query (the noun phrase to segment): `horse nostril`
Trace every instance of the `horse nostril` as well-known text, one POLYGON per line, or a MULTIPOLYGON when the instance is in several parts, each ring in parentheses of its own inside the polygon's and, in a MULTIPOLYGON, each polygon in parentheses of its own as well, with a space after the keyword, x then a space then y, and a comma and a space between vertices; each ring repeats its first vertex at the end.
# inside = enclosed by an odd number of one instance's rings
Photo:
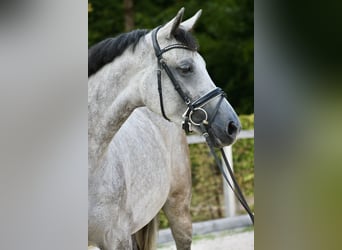
POLYGON ((228 128, 227 132, 228 130, 228 135, 233 136, 231 135, 235 135, 238 131, 238 128, 232 120, 230 123, 229 121, 228 128))

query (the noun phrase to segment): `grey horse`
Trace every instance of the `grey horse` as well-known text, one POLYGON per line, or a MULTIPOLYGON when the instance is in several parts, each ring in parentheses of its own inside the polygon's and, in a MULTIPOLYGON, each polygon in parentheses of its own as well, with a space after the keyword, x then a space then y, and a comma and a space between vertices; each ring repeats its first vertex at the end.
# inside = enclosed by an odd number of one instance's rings
MULTIPOLYGON (((184 8, 173 19, 156 31, 137 31, 101 42, 89 50, 88 63, 89 72, 88 85, 88 170, 89 175, 88 216, 88 240, 103 250, 116 249, 132 249, 132 234, 139 232, 146 225, 152 225, 156 215, 163 206, 170 221, 177 244, 177 249, 190 249, 191 239, 191 223, 188 212, 190 194, 189 189, 190 177, 184 136, 180 129, 184 112, 188 114, 195 131, 199 131, 197 119, 205 115, 210 121, 209 135, 218 147, 233 143, 240 128, 240 124, 235 112, 226 99, 217 95, 212 95, 216 89, 206 70, 204 59, 197 53, 194 40, 189 33, 200 15, 200 11, 190 19, 182 22, 184 8), (157 64, 155 44, 156 39, 161 48, 169 48, 157 57, 168 65, 168 75, 157 64), (190 101, 185 102, 179 90, 175 89, 175 80, 190 101), (200 107, 193 108, 189 111, 189 104, 201 103, 200 107), (162 80, 162 94, 155 89, 162 80), (145 106, 149 110, 132 112, 138 108, 145 106), (203 102, 203 97, 211 96, 210 100, 203 102), (159 83, 156 78, 157 73, 161 74, 159 83), (180 155, 183 162, 178 161, 177 155, 180 155), (162 116, 166 117, 173 122, 166 121, 162 116)), ((146 245, 146 250, 151 246, 146 245)))

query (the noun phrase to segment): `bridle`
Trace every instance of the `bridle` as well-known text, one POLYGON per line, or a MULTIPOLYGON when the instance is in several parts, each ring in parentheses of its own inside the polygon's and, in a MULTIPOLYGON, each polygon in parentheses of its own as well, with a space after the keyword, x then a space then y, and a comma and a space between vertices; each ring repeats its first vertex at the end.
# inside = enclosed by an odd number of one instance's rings
POLYGON ((170 121, 170 119, 166 116, 164 108, 162 91, 161 76, 161 71, 164 70, 168 76, 176 90, 187 106, 187 108, 183 116, 184 119, 183 124, 183 129, 187 132, 192 132, 192 125, 199 127, 201 123, 205 122, 209 125, 214 119, 217 113, 220 103, 224 99, 225 95, 224 91, 220 88, 216 88, 212 90, 195 100, 193 100, 188 96, 174 76, 171 71, 162 55, 166 52, 173 49, 184 49, 193 51, 193 49, 183 44, 173 44, 161 49, 157 40, 157 34, 159 30, 162 26, 160 26, 152 31, 152 39, 153 45, 158 62, 157 79, 158 77, 158 88, 160 103, 161 111, 163 116, 166 120, 170 121), (217 104, 212 116, 208 122, 208 115, 207 111, 203 108, 206 104, 215 99, 217 97, 221 97, 220 101, 217 104), (192 118, 195 112, 202 112, 203 121, 196 121, 192 118))
POLYGON ((227 168, 233 182, 233 184, 230 182, 223 168, 222 164, 215 151, 213 143, 210 138, 208 130, 218 112, 219 106, 226 96, 223 90, 217 87, 197 99, 193 100, 188 96, 174 76, 171 71, 162 55, 166 52, 173 49, 184 49, 194 51, 191 48, 183 44, 173 44, 161 49, 157 40, 157 34, 162 25, 152 31, 152 39, 153 45, 158 62, 157 79, 158 77, 158 88, 161 111, 164 118, 169 121, 171 120, 166 116, 164 108, 161 81, 161 73, 163 69, 166 73, 174 86, 174 87, 187 106, 187 108, 183 116, 184 119, 182 128, 187 132, 192 132, 192 125, 199 127, 219 168, 224 178, 242 205, 246 210, 254 225, 254 215, 249 207, 235 178, 223 149, 221 149, 221 153, 225 162, 227 168), (218 97, 220 98, 210 119, 207 112, 204 108, 205 105, 218 97), (203 112, 203 119, 200 121, 195 121, 192 116, 197 112, 203 112))

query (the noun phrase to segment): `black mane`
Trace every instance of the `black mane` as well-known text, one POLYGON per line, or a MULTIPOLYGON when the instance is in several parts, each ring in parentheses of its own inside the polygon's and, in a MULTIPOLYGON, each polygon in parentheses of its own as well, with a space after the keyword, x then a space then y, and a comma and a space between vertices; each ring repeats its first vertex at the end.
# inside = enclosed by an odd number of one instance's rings
MULTIPOLYGON (((150 30, 136 30, 126 33, 121 34, 114 38, 108 38, 98 43, 91 47, 88 51, 88 77, 94 74, 99 70, 105 65, 113 61, 117 57, 121 55, 129 46, 133 44, 133 50, 134 50, 141 37, 145 36, 150 30)), ((177 29, 174 35, 175 39, 181 43, 189 47, 193 50, 197 50, 198 46, 197 42, 190 32, 188 32, 182 29, 177 29)))
POLYGON ((108 38, 98 43, 91 47, 88 51, 88 77, 94 74, 105 65, 113 60, 117 57, 121 55, 129 46, 133 44, 134 48, 141 38, 149 32, 148 30, 135 30, 128 33, 121 34, 114 38, 108 38))

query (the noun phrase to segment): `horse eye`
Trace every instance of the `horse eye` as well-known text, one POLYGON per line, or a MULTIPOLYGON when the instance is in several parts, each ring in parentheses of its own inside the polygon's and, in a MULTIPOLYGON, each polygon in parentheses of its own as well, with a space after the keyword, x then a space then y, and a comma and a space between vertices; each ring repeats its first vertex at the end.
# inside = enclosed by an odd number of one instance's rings
POLYGON ((185 65, 178 67, 178 69, 182 74, 186 74, 193 71, 191 66, 189 65, 185 65))

